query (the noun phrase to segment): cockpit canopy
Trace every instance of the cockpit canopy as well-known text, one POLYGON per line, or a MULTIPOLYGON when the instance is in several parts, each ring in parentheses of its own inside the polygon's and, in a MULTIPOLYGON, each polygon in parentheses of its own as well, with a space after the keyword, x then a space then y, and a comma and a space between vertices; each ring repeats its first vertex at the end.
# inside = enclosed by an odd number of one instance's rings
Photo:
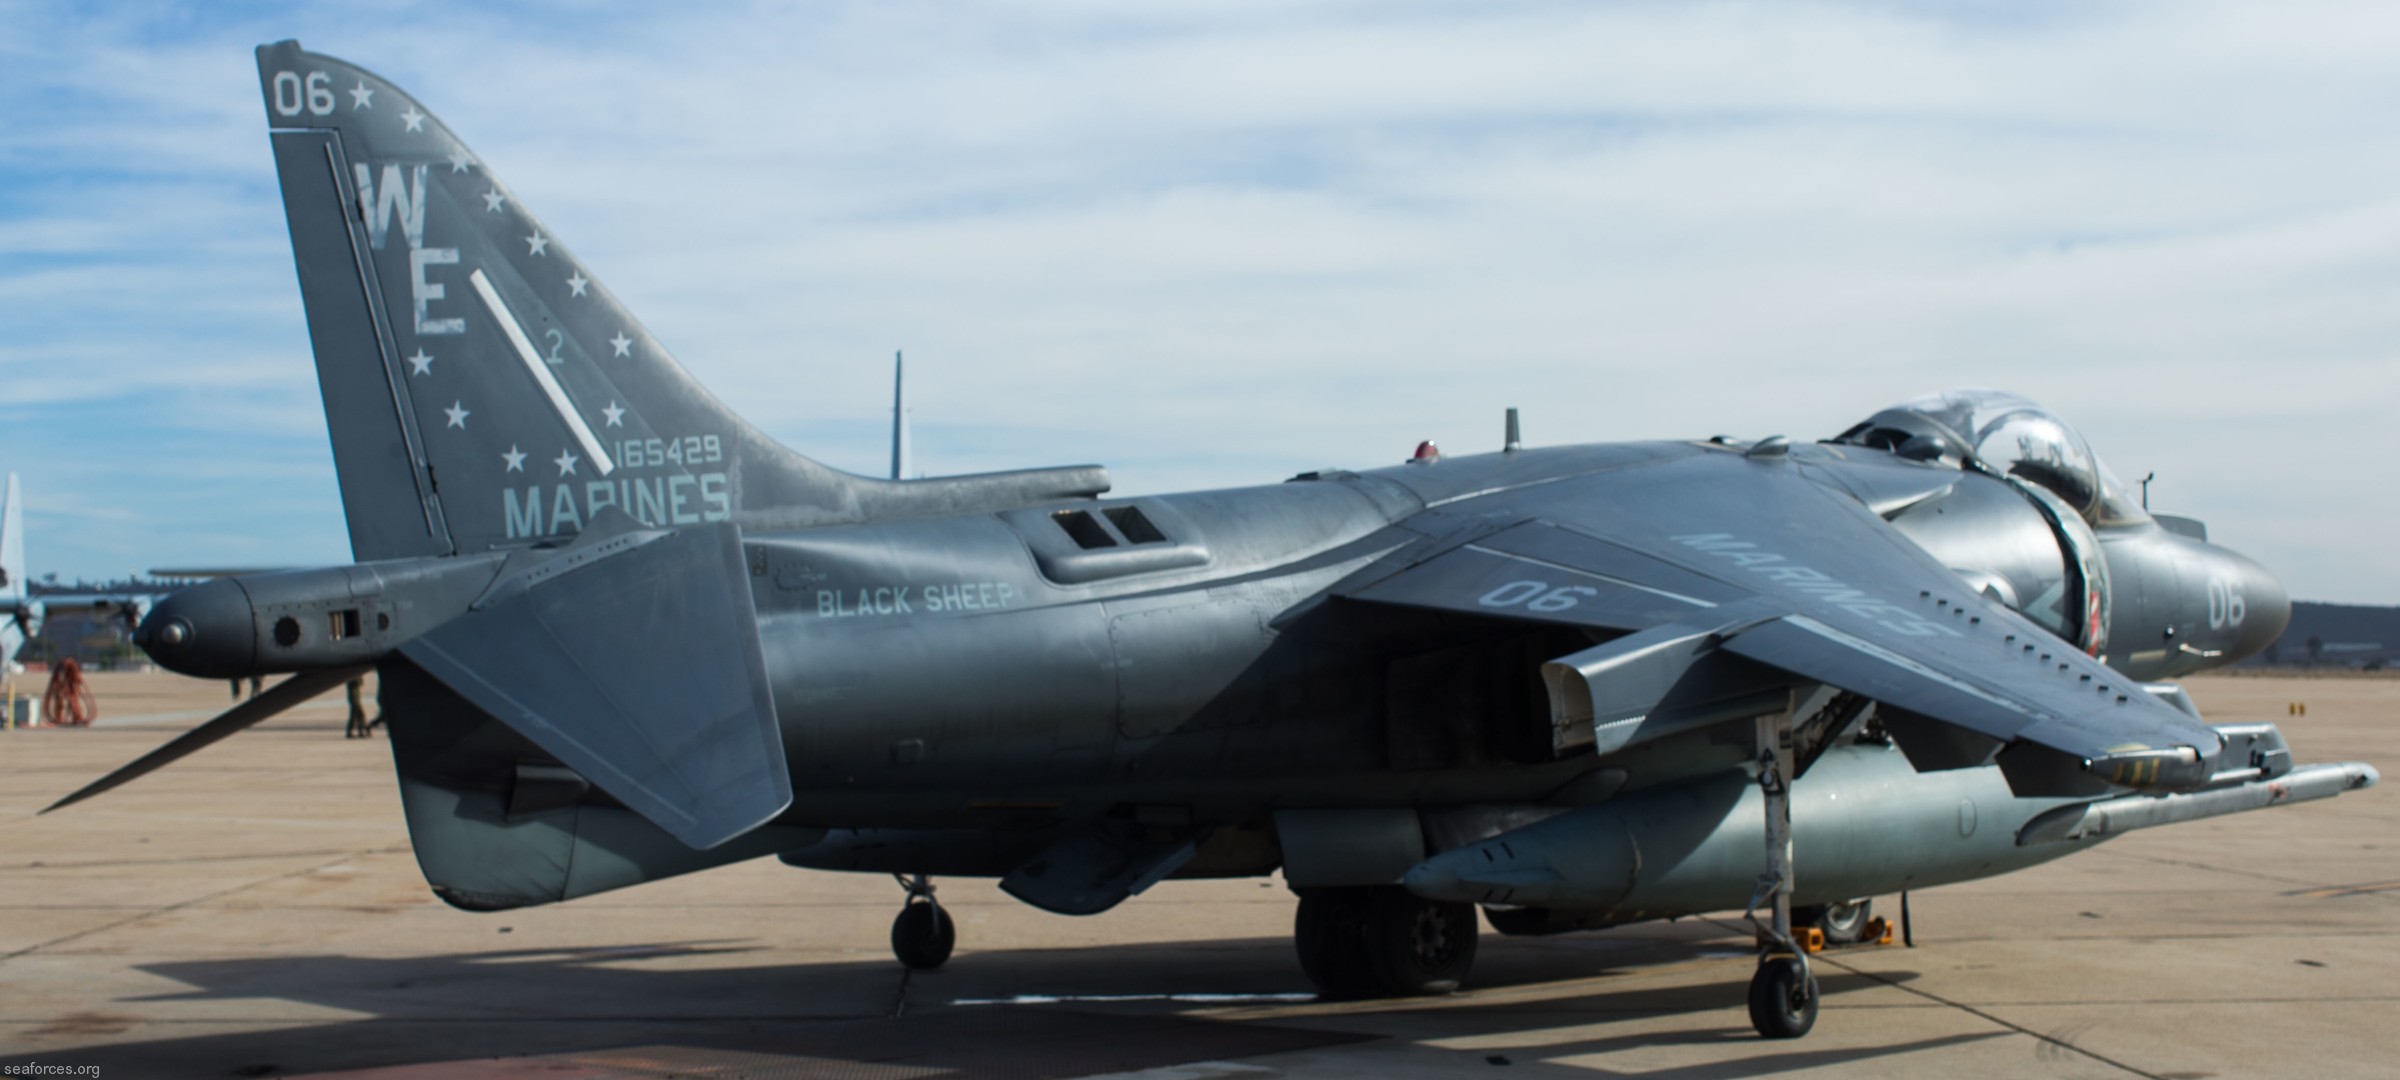
POLYGON ((1997 390, 1970 388, 1935 392, 1880 411, 1836 438, 1834 442, 1886 450, 1917 460, 1938 460, 2024 480, 2048 490, 2097 528, 2143 523, 2150 519, 2075 429, 2049 410, 2021 396, 1997 390))

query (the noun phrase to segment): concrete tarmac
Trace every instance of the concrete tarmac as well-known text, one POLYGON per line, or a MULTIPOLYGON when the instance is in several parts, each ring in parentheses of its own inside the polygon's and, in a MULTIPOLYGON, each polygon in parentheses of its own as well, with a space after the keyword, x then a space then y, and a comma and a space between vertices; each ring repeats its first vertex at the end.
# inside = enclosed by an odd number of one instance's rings
MULTIPOLYGON (((384 740, 343 740, 339 692, 90 802, 39 818, 34 811, 224 707, 226 686, 161 675, 97 675, 101 727, 0 732, 0 1067, 69 1065, 109 1078, 339 1075, 400 1080, 434 1077, 1084 1077, 1738 1076, 2385 1077, 2400 1069, 2400 797, 2391 785, 2337 799, 2145 831, 2029 872, 1912 895, 1917 945, 1823 954, 1824 1013, 1807 1039, 1770 1043, 1751 1034, 1744 1009, 1750 942, 1732 915, 1535 940, 1486 935, 1469 988, 1447 997, 1399 1002, 1318 1003, 1292 956, 1292 897, 1277 880, 1169 882, 1105 915, 1068 919, 1017 905, 985 881, 942 881, 940 896, 961 924, 958 954, 939 974, 904 976, 886 937, 902 895, 889 878, 796 871, 767 859, 555 906, 492 914, 456 912, 430 896, 411 859, 384 740)), ((2400 679, 2203 678, 2188 685, 2211 720, 2273 719, 2305 760, 2400 764, 2400 679)))

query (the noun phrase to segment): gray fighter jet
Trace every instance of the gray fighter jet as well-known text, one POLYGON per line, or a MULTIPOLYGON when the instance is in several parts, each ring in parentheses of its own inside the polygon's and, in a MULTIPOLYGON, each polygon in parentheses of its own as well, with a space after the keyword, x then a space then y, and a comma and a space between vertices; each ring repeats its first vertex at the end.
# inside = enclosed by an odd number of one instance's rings
POLYGON ((356 565, 228 577, 170 595, 144 621, 139 640, 163 666, 210 679, 291 672, 290 680, 64 801, 121 783, 370 669, 379 672, 405 814, 424 876, 442 899, 475 911, 548 903, 769 854, 798 867, 898 874, 906 890, 892 944, 910 966, 939 966, 954 939, 928 878, 989 875, 1023 902, 1066 915, 1100 913, 1165 878, 1282 874, 1296 894, 1300 966, 1330 995, 1438 993, 1468 977, 1482 908, 1502 933, 1536 934, 1735 908, 1763 912, 1751 1014, 1763 1034, 1797 1036, 1814 1021, 1817 995, 1793 921, 1855 933, 1863 897, 1987 876, 2070 854, 2129 829, 2336 794, 2376 781, 2366 764, 2298 765, 2271 724, 2207 725, 2167 679, 2255 653, 2285 624, 2287 598, 2261 567, 2132 502, 2074 430, 2028 400, 1982 390, 1920 397, 1824 442, 1725 439, 1535 448, 1299 476, 1262 487, 1116 499, 1093 466, 904 481, 840 473, 773 442, 708 395, 445 125, 377 75, 285 42, 259 48, 257 63, 356 565))

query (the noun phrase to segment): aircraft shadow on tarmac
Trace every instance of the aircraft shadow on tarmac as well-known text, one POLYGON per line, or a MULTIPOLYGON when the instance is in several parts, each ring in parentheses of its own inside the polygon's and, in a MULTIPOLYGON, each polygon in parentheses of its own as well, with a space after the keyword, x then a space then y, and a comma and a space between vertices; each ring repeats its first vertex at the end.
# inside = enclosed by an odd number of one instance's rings
MULTIPOLYGON (((52 1059, 102 1064, 108 1075, 282 1075, 534 1055, 545 1061, 695 1076, 726 1069, 819 1065, 846 1075, 1068 1077, 1419 1036, 1462 1038, 1739 1008, 1750 965, 1729 961, 1717 982, 1539 994, 1540 986, 1715 954, 1686 942, 1608 934, 1535 942, 1486 938, 1493 962, 1468 994, 1439 999, 1313 1004, 1281 938, 965 952, 941 973, 905 977, 889 959, 725 966, 725 957, 774 954, 764 943, 718 939, 581 949, 516 949, 403 957, 295 956, 146 963, 140 969, 193 988, 126 1002, 280 1001, 353 1013, 358 1017, 293 1025, 286 1011, 209 1010, 210 1017, 267 1028, 50 1053, 52 1059), (1181 1014, 1198 1007, 1255 1003, 1270 1007, 1202 1017, 1181 1014)), ((1677 1045, 1753 1045, 1756 1052, 1701 1068, 1625 1075, 1753 1076, 1911 1052, 1987 1037, 1983 1034, 1842 1050, 1758 1041, 1744 1023, 1696 1030, 1627 1031, 1513 1052, 1540 1073, 1538 1059, 1677 1045)), ((1827 966, 1821 980, 1833 1009, 1846 994, 1915 979, 1913 971, 1861 975, 1827 966)), ((135 1016, 78 1018, 94 1035, 127 1031, 135 1016)), ((1460 1051, 1461 1065, 1486 1065, 1486 1051, 1460 1051)))

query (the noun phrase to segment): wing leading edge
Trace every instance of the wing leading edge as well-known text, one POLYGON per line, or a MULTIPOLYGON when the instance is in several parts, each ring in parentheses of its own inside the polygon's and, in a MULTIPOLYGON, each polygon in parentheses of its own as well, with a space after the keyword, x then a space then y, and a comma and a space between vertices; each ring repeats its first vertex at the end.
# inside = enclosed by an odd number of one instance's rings
POLYGON ((2143 692, 2136 683, 1970 588, 1874 514, 1799 451, 1785 458, 1708 453, 1521 493, 1503 493, 1447 513, 1515 511, 1527 520, 1417 558, 1400 569, 1375 568, 1333 591, 1348 599, 1579 626, 1624 635, 1545 666, 1555 716, 1588 723, 1601 752, 1666 734, 1659 704, 1699 682, 1756 679, 1726 665, 1732 657, 1870 698, 1921 769, 1999 763, 2021 794, 2081 795, 2112 787, 2170 791, 2203 787, 2217 771, 2224 742, 2212 729, 2143 692))

